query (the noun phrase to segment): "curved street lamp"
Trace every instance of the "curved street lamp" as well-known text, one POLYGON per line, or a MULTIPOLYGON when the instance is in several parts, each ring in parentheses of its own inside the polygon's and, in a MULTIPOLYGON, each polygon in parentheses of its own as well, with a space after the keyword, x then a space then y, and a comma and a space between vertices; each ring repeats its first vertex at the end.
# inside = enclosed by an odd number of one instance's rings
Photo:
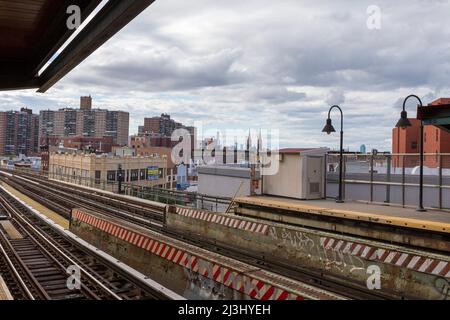
POLYGON ((344 202, 343 197, 343 183, 342 179, 343 169, 343 114, 342 110, 339 106, 335 105, 329 109, 328 116, 325 127, 323 128, 322 132, 326 132, 328 135, 336 131, 332 124, 332 121, 330 116, 333 109, 336 108, 340 111, 341 117, 340 143, 340 149, 339 170, 339 193, 337 199, 336 197, 336 202, 338 203, 342 203, 344 202))
MULTIPOLYGON (((420 125, 420 167, 419 190, 419 207, 415 210, 422 212, 426 211, 423 205, 423 178, 424 156, 424 127, 422 119, 420 125)), ((408 95, 404 100, 403 105, 403 109, 401 113, 401 116, 396 125, 397 128, 402 128, 404 129, 411 126, 411 124, 407 116, 406 107, 406 103, 409 98, 415 98, 418 100, 421 107, 423 106, 421 99, 416 95, 408 95)))

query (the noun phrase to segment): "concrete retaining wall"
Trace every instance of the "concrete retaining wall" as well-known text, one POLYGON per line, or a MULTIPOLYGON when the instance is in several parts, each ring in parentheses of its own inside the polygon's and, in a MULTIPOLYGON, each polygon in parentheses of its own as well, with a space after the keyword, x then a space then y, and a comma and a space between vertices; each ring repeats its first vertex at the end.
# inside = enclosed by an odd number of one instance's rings
POLYGON ((185 208, 179 208, 174 212, 169 212, 167 218, 167 225, 171 227, 189 231, 222 242, 227 243, 265 255, 269 258, 288 263, 347 281, 367 289, 367 283, 373 280, 372 273, 380 270, 381 290, 399 297, 433 299, 441 299, 445 297, 445 288, 441 284, 450 282, 450 257, 406 248, 363 239, 282 224, 240 217, 194 210, 185 208))
POLYGON ((422 248, 427 251, 432 250, 445 253, 450 253, 450 239, 446 234, 433 231, 420 230, 409 228, 403 228, 386 224, 367 222, 359 220, 348 219, 298 212, 289 212, 283 211, 282 213, 272 209, 237 207, 235 210, 237 214, 255 219, 267 220, 279 223, 326 231, 334 233, 351 235, 359 238, 372 239, 375 241, 383 241, 388 243, 397 244, 401 246, 422 248))
MULTIPOLYGON (((316 294, 318 290, 297 282, 262 270, 229 258, 224 257, 148 230, 108 217, 95 213, 73 209, 70 230, 81 238, 141 272, 147 275, 155 281, 188 299, 229 299, 233 300, 254 299, 268 300, 277 299, 315 299, 319 298, 316 294)), ((340 296, 322 294, 320 297, 326 297, 330 299, 336 299, 340 296)))

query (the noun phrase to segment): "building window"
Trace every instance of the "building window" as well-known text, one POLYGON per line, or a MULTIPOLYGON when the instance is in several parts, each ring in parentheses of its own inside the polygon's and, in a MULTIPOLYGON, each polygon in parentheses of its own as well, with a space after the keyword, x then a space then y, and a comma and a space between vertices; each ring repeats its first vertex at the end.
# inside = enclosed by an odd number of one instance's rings
POLYGON ((141 169, 140 172, 140 180, 143 181, 141 180, 146 180, 146 169, 141 169))
POLYGON ((129 182, 130 180, 130 170, 126 170, 126 182, 129 182))
POLYGON ((108 171, 107 174, 107 180, 108 182, 112 182, 116 181, 116 171, 108 171))
POLYGON ((100 184, 101 176, 101 171, 97 171, 99 170, 95 171, 95 184, 100 184))
POLYGON ((139 179, 139 170, 137 169, 135 170, 131 170, 131 181, 138 181, 139 179))
POLYGON ((414 142, 411 142, 411 148, 413 149, 417 149, 418 143, 416 141, 412 141, 414 142))

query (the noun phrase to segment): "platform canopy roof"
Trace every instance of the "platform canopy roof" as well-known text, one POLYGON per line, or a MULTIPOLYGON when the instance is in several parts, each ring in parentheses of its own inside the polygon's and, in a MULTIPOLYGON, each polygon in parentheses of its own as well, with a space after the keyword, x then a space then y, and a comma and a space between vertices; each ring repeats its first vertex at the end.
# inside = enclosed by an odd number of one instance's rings
POLYGON ((58 50, 71 37, 75 30, 69 30, 67 26, 67 20, 70 16, 66 9, 72 5, 77 5, 81 10, 81 15, 83 22, 99 5, 102 0, 0 0, 0 90, 8 90, 38 88, 38 92, 45 92, 131 21, 155 0, 109 0, 65 48, 62 52, 57 55, 58 50), (39 71, 50 61, 52 63, 39 75, 39 71))
POLYGON ((418 107, 417 115, 417 119, 422 120, 425 125, 433 125, 450 133, 450 104, 443 104, 441 105, 431 105, 420 107, 418 107))

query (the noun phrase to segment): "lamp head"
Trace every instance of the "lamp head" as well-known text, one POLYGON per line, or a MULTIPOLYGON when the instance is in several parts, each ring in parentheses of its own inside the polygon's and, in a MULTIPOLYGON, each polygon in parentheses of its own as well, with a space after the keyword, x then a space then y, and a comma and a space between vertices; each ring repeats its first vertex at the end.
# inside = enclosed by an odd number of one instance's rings
POLYGON ((329 117, 326 121, 326 124, 322 131, 322 132, 326 132, 328 135, 332 133, 332 132, 336 132, 336 131, 332 124, 332 121, 329 117))
POLYGON ((407 112, 406 111, 402 111, 401 113, 401 117, 398 121, 396 125, 396 127, 400 128, 404 128, 412 126, 407 116, 407 112))

